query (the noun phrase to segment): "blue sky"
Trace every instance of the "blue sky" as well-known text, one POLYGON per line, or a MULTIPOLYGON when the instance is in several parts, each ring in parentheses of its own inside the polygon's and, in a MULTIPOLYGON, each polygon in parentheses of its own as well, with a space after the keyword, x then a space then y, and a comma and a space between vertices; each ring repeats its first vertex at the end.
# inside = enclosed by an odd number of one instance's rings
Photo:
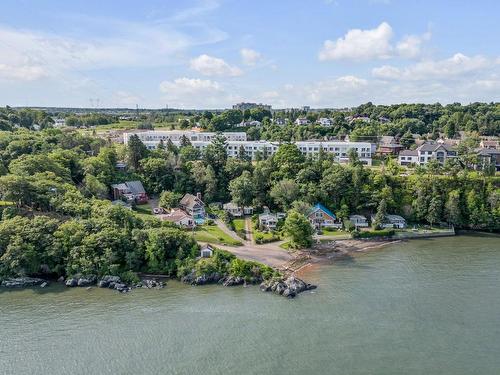
POLYGON ((226 108, 239 101, 266 102, 278 108, 303 106, 320 107, 354 106, 369 101, 379 104, 407 102, 445 102, 500 101, 500 2, 496 1, 308 0, 265 0, 117 1, 72 0, 68 1, 3 0, 0 15, 0 105, 61 106, 95 106, 99 99, 99 107, 129 107, 158 108, 166 106, 180 108, 226 108))

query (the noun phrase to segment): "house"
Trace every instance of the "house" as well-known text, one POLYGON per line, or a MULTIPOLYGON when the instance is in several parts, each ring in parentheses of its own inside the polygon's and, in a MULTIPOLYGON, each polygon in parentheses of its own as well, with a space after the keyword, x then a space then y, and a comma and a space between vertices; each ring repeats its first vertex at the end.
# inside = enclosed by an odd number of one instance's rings
POLYGON ((307 118, 300 118, 300 117, 296 119, 295 122, 296 125, 305 125, 309 124, 309 120, 308 122, 307 118))
POLYGON ((213 256, 214 248, 209 244, 205 244, 207 245, 202 246, 200 250, 200 256, 203 258, 208 258, 213 256))
POLYGON ((320 203, 317 203, 309 212, 306 216, 309 220, 311 224, 315 229, 328 228, 342 228, 342 224, 340 220, 336 216, 336 215, 320 203))
MULTIPOLYGON (((399 215, 387 214, 384 221, 381 225, 382 228, 394 228, 401 229, 406 228, 407 224, 405 219, 399 215)), ((371 217, 372 224, 375 220, 375 216, 373 214, 371 217)))
POLYGON ((350 216, 349 217, 349 221, 356 227, 354 228, 364 227, 368 227, 368 222, 366 217, 361 215, 352 215, 350 216))
POLYGON ((332 126, 332 120, 328 118, 319 118, 317 121, 317 123, 321 125, 321 126, 328 127, 332 126))
POLYGON ((60 128, 66 126, 65 119, 61 118, 55 118, 54 121, 53 127, 56 128, 60 128))
POLYGON ((196 224, 203 224, 205 217, 205 205, 201 199, 201 194, 197 192, 196 196, 188 193, 184 195, 179 204, 179 207, 183 210, 188 214, 192 216, 196 224))
POLYGON ((480 143, 480 147, 486 149, 491 149, 495 150, 499 149, 499 140, 497 139, 486 139, 488 140, 483 139, 480 143))
POLYGON ((252 126, 259 127, 261 126, 261 122, 259 121, 253 120, 255 121, 243 121, 235 126, 240 127, 248 127, 252 126))
POLYGON ((180 209, 172 209, 171 213, 165 214, 161 214, 157 216, 163 221, 168 221, 173 223, 181 227, 186 228, 194 228, 196 225, 194 218, 192 216, 180 209))
POLYGON ((111 185, 113 197, 114 200, 119 200, 124 199, 130 202, 134 202, 138 204, 144 204, 148 202, 148 197, 144 188, 140 181, 127 181, 123 183, 115 184, 111 185))
POLYGON ((286 123, 285 119, 281 118, 277 118, 272 120, 274 124, 278 125, 279 126, 284 126, 286 123))
POLYGON ((260 227, 268 230, 275 230, 278 222, 278 219, 276 215, 268 212, 259 215, 259 225, 260 227))
POLYGON ((391 136, 382 136, 380 140, 379 145, 377 152, 380 155, 394 155, 398 154, 400 150, 402 150, 403 147, 396 138, 397 137, 391 136))
POLYGON ((456 158, 457 156, 456 143, 447 141, 426 141, 422 143, 414 150, 404 150, 399 153, 398 160, 400 165, 410 165, 408 164, 424 165, 433 160, 437 160, 440 164, 444 164, 449 159, 456 158))
POLYGON ((403 150, 399 153, 398 160, 399 164, 402 165, 406 166, 414 164, 419 164, 418 150, 403 150))
POLYGON ((227 203, 222 206, 224 211, 228 213, 234 217, 240 217, 244 215, 252 215, 253 213, 253 207, 249 206, 245 206, 243 207, 239 206, 232 202, 228 202, 230 203, 227 203))
POLYGON ((477 166, 476 164, 476 169, 480 169, 482 170, 493 165, 496 171, 500 171, 500 149, 484 148, 480 148, 475 150, 478 156, 479 162, 477 166))

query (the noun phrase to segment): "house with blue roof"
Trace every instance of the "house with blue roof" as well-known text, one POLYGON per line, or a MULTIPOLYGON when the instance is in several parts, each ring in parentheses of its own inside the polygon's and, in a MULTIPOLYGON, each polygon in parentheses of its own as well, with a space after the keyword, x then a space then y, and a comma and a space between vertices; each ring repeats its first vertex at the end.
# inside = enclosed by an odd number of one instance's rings
POLYGON ((311 224, 315 229, 319 230, 322 228, 338 228, 338 229, 342 228, 342 223, 340 219, 338 219, 336 215, 320 203, 318 203, 308 212, 307 217, 311 223, 311 224))

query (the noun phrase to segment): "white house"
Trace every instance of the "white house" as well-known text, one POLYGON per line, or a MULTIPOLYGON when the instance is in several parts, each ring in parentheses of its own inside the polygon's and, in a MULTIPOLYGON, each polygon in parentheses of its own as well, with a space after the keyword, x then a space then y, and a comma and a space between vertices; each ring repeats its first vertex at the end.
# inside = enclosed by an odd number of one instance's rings
POLYGON ((368 222, 366 217, 361 215, 351 215, 350 217, 349 215, 349 220, 356 228, 361 227, 368 227, 368 222))
POLYGON ((419 160, 418 151, 416 150, 403 150, 399 153, 398 157, 398 161, 400 165, 404 165, 405 166, 414 164, 415 165, 419 164, 419 160))
POLYGON ((203 258, 208 258, 213 256, 213 254, 214 250, 212 246, 208 244, 205 245, 200 248, 200 256, 203 258))
POLYGON ((248 127, 252 126, 259 127, 261 126, 261 122, 259 121, 254 120, 252 121, 242 121, 241 123, 237 124, 237 127, 248 127))
POLYGON ((307 118, 300 118, 300 117, 296 119, 295 122, 296 125, 307 125, 309 124, 309 120, 308 122, 307 118))
POLYGON ((180 209, 174 209, 168 214, 157 215, 161 219, 159 220, 168 221, 174 223, 184 228, 194 228, 196 225, 194 218, 192 216, 180 209))
MULTIPOLYGON (((406 228, 407 224, 405 219, 399 215, 387 214, 384 221, 381 225, 382 228, 394 228, 401 229, 406 228)), ((372 215, 371 220, 372 222, 375 221, 375 217, 376 216, 372 215)))
POLYGON ((52 119, 54 120, 54 122, 53 127, 58 128, 64 127, 66 125, 65 123, 65 119, 61 118, 52 119))
POLYGON ((321 125, 321 126, 328 127, 332 126, 332 120, 329 118, 319 118, 317 121, 317 123, 321 125))
POLYGON ((278 219, 276 215, 271 213, 264 213, 259 215, 259 226, 268 230, 272 230, 276 229, 278 219))
POLYGON ((230 203, 225 203, 223 206, 223 210, 230 214, 234 217, 240 217, 244 215, 252 215, 253 213, 253 207, 247 206, 241 207, 232 202, 228 202, 230 203))
POLYGON ((205 207, 204 203, 201 199, 201 194, 199 193, 195 196, 189 193, 184 195, 179 204, 180 208, 193 217, 195 223, 200 224, 204 223, 205 215, 205 207))

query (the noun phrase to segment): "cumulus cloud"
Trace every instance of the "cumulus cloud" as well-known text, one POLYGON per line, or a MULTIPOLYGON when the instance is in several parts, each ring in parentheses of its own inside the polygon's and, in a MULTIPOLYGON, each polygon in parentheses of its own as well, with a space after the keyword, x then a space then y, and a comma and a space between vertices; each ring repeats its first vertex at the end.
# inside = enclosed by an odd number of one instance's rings
POLYGON ((396 45, 396 49, 399 55, 406 58, 414 58, 418 57, 421 53, 421 48, 423 43, 431 38, 431 32, 427 32, 421 35, 407 35, 396 45))
POLYGON ((387 22, 383 22, 376 28, 367 30, 355 29, 349 30, 344 36, 339 38, 335 41, 329 40, 325 41, 323 47, 318 54, 321 61, 334 60, 342 60, 363 61, 377 59, 387 59, 393 57, 400 57, 412 59, 419 57, 421 54, 423 44, 431 38, 431 33, 427 32, 421 35, 407 35, 394 45, 391 41, 393 37, 393 31, 391 26, 387 22))
POLYGON ((256 65, 262 58, 262 54, 252 49, 244 48, 240 50, 240 54, 243 62, 243 64, 247 65, 252 66, 256 65))
POLYGON ((339 38, 335 41, 329 40, 325 41, 322 49, 319 54, 320 61, 333 60, 355 60, 360 61, 374 59, 388 58, 392 52, 392 47, 390 41, 393 35, 393 31, 391 26, 387 22, 383 22, 376 28, 367 30, 355 29, 349 30, 344 36, 339 38))
POLYGON ((164 81, 160 83, 160 91, 165 93, 186 94, 198 94, 202 92, 210 92, 220 90, 220 86, 218 82, 209 80, 182 77, 184 78, 178 78, 172 81, 164 81))
POLYGON ((425 60, 403 68, 386 65, 372 69, 373 76, 384 79, 423 80, 428 79, 447 79, 462 76, 476 72, 480 72, 484 69, 490 68, 498 64, 493 60, 480 55, 470 57, 460 53, 458 53, 449 58, 441 60, 425 60))
POLYGON ((207 55, 208 54, 203 54, 195 58, 191 59, 190 64, 190 68, 204 75, 209 76, 238 76, 243 73, 241 69, 235 66, 230 65, 222 59, 207 55))

